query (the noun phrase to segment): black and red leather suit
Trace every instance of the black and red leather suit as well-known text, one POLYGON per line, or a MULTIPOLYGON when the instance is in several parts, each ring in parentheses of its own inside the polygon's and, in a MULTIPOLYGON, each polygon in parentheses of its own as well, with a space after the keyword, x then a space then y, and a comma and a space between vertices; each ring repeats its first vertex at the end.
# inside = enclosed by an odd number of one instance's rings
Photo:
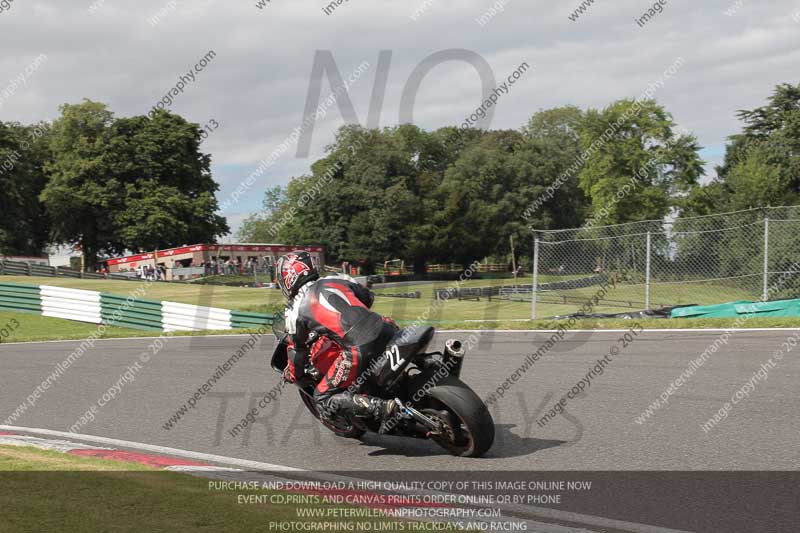
POLYGON ((359 391, 361 381, 357 379, 382 352, 398 328, 393 322, 370 310, 375 296, 370 291, 348 276, 329 276, 304 285, 290 302, 285 311, 286 327, 290 343, 287 379, 293 382, 301 382, 306 379, 305 370, 309 361, 322 377, 315 389, 314 398, 320 408, 320 413, 334 414, 346 411, 358 415, 362 406, 353 400, 353 395, 359 391))

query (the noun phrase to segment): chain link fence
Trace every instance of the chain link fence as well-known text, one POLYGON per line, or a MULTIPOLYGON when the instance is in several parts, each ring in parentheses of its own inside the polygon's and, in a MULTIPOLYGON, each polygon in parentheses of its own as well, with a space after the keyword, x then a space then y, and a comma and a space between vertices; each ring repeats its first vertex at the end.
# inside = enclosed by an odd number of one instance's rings
POLYGON ((532 312, 534 318, 575 313, 595 294, 598 286, 611 280, 614 286, 593 308, 593 312, 612 313, 694 304, 711 304, 742 300, 794 298, 800 296, 800 275, 796 274, 800 253, 800 206, 756 209, 715 215, 559 230, 535 231, 534 274, 532 312), (779 278, 780 286, 772 286, 779 278))

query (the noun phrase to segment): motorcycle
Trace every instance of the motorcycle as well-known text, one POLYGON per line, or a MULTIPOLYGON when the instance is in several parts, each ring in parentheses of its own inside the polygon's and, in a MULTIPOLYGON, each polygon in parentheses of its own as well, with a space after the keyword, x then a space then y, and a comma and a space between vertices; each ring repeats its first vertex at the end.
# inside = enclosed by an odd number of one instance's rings
MULTIPOLYGON (((447 340, 443 351, 425 352, 434 335, 434 327, 401 328, 391 339, 382 355, 376 358, 359 376, 352 391, 398 402, 399 411, 397 416, 383 423, 366 419, 319 412, 317 405, 313 398, 314 390, 321 376, 298 387, 302 401, 311 414, 338 436, 357 439, 369 432, 432 440, 453 455, 465 457, 480 457, 490 449, 494 441, 495 429, 492 417, 483 401, 469 386, 459 379, 466 351, 459 340, 447 340)), ((271 359, 271 367, 282 375, 288 363, 288 336, 283 328, 282 316, 278 316, 273 323, 273 331, 278 342, 271 359)), ((307 368, 312 375, 316 375, 313 368, 307 368)))

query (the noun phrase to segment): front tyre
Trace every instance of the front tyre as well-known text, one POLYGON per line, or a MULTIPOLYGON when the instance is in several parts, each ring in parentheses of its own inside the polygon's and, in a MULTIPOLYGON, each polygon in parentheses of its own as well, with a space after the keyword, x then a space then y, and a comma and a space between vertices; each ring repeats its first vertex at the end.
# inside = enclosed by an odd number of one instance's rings
POLYGON ((467 457, 480 457, 490 449, 494 441, 495 427, 491 414, 485 404, 469 386, 453 376, 449 376, 439 384, 429 390, 426 396, 420 403, 421 410, 428 416, 443 422, 445 429, 442 435, 431 438, 453 455, 467 457))

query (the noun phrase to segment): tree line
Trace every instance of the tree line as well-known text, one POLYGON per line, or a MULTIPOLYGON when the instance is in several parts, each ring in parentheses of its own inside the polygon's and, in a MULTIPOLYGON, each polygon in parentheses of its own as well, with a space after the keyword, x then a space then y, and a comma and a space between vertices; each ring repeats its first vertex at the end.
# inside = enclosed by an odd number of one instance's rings
POLYGON ((262 211, 247 218, 238 233, 241 240, 324 244, 330 260, 364 261, 366 266, 396 257, 414 265, 418 272, 426 262, 456 262, 465 265, 477 258, 503 262, 509 260, 509 240, 512 236, 521 255, 532 256, 532 229, 557 229, 583 226, 588 219, 593 227, 639 220, 662 220, 668 215, 701 215, 759 206, 796 204, 800 193, 800 87, 783 84, 777 87, 764 106, 737 112, 743 124, 742 131, 729 138, 724 162, 709 182, 701 183, 704 165, 696 137, 678 129, 672 115, 654 100, 621 99, 602 109, 582 109, 570 105, 536 112, 520 130, 482 130, 445 127, 429 132, 409 124, 377 130, 350 124, 341 128, 321 159, 314 162, 309 173, 291 178, 287 185, 266 190, 262 211))
POLYGON ((62 105, 57 120, 30 125, 0 121, 0 255, 42 255, 49 244, 70 244, 82 249, 87 267, 93 267, 101 256, 122 254, 126 251, 152 250, 184 243, 209 242, 229 231, 225 218, 219 215, 215 194, 219 187, 212 177, 210 169, 211 156, 200 151, 201 131, 197 125, 167 111, 158 111, 151 116, 115 117, 105 104, 86 100, 82 103, 62 105))
MULTIPOLYGON (((426 262, 455 262, 465 265, 479 258, 501 263, 509 260, 509 240, 513 237, 519 256, 532 256, 532 229, 554 229, 645 220, 660 220, 669 215, 702 215, 755 207, 798 204, 800 193, 800 86, 778 85, 762 107, 738 111, 742 131, 729 137, 724 160, 710 181, 702 184, 703 165, 696 137, 678 129, 671 114, 654 100, 621 99, 599 110, 565 106, 536 112, 519 130, 482 130, 447 126, 429 132, 410 124, 381 129, 344 125, 309 172, 264 192, 263 209, 245 220, 237 236, 243 241, 325 245, 329 262, 362 262, 367 266, 390 259, 403 259, 421 272, 426 262)), ((38 255, 53 242, 79 245, 90 266, 101 256, 212 240, 230 231, 214 196, 219 187, 210 173, 210 155, 201 152, 199 126, 164 110, 149 116, 116 118, 105 104, 89 101, 64 105, 57 120, 30 125, 0 122, 0 255, 38 255)))

